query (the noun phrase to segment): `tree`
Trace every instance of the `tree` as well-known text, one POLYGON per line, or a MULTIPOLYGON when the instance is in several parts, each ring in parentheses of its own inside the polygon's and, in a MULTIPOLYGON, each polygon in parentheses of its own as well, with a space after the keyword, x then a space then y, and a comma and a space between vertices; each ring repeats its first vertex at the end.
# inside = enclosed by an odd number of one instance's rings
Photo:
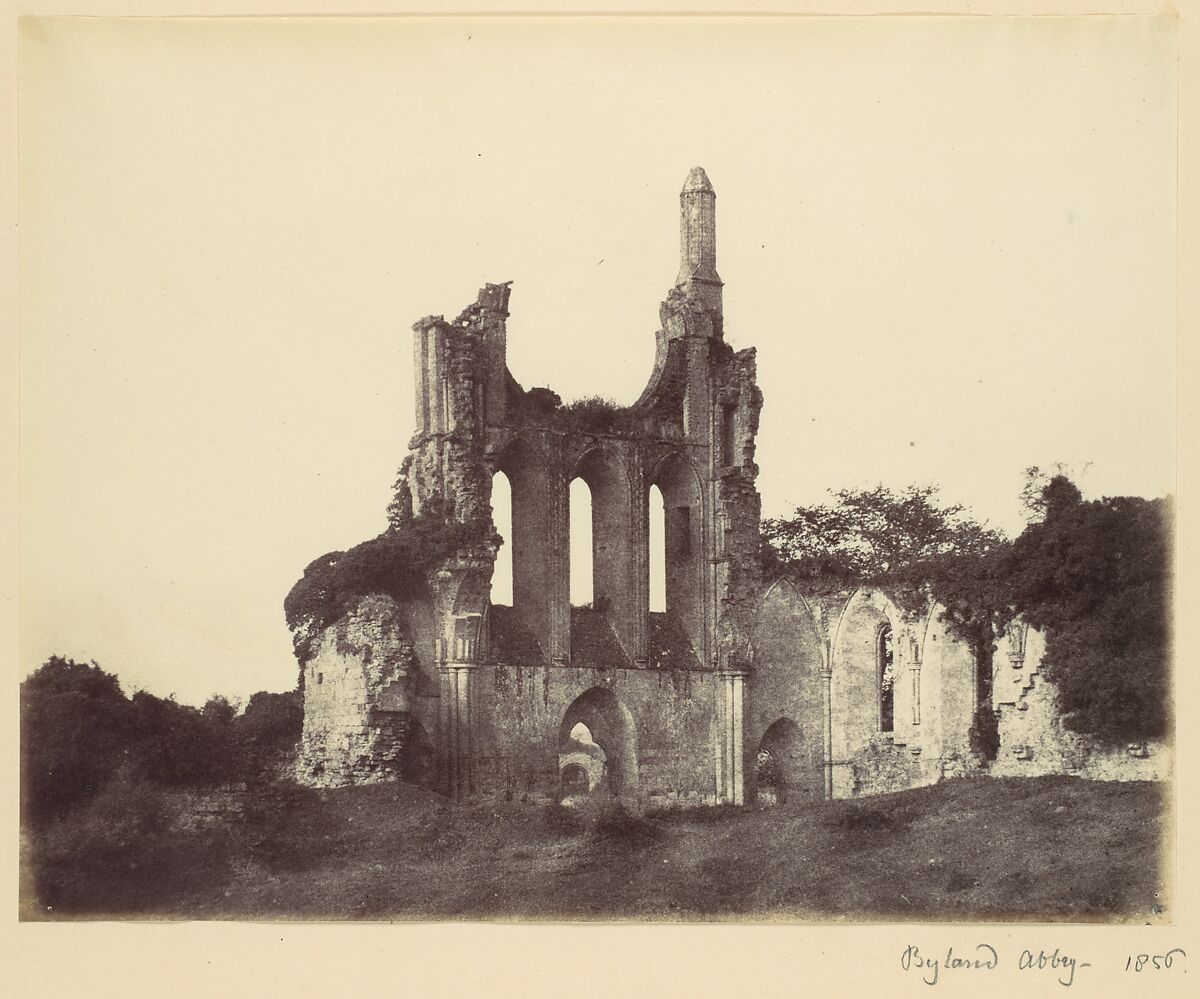
POLYGON ((237 706, 222 695, 212 694, 201 709, 201 716, 206 721, 219 726, 229 724, 237 716, 238 710, 237 706))
POLYGON ((270 775, 271 770, 286 760, 294 751, 300 738, 303 725, 303 700, 300 692, 275 693, 260 691, 251 696, 244 712, 233 721, 238 767, 245 778, 252 779, 270 775))
POLYGON ((792 518, 768 520, 763 524, 764 558, 768 571, 788 573, 809 586, 837 591, 864 584, 884 585, 907 612, 919 613, 935 600, 949 629, 972 649, 976 661, 977 708, 971 731, 972 744, 983 756, 994 758, 998 745, 998 728, 991 704, 993 637, 1010 612, 1008 592, 999 566, 1011 543, 1003 534, 972 519, 962 504, 943 505, 934 486, 910 486, 899 493, 881 485, 869 490, 840 490, 832 493, 835 503, 796 509, 792 518))
MULTIPOLYGON (((1032 520, 1014 542, 969 518, 961 505, 942 506, 932 487, 910 487, 899 494, 882 486, 866 491, 843 490, 833 493, 835 503, 797 509, 793 517, 764 522, 764 560, 770 570, 790 574, 810 586, 835 591, 863 584, 885 585, 910 611, 922 608, 930 597, 940 603, 949 629, 973 647, 979 665, 980 705, 988 703, 992 639, 1011 618, 1021 616, 1046 633, 1045 674, 1055 684, 1059 709, 1068 728, 1112 742, 1163 738, 1170 726, 1168 664, 1169 553, 1172 515, 1171 501, 1120 497, 1085 502, 1078 487, 1061 471, 1051 476, 1031 467, 1022 497, 1032 520)), ((994 722, 983 712, 975 720, 979 745, 995 745, 994 722)))
POLYGON ((1003 566, 1014 608, 1048 635, 1044 669, 1058 689, 1058 705, 1067 727, 1111 742, 1160 738, 1169 730, 1168 638, 1169 564, 1172 510, 1171 500, 1122 497, 1086 501, 1066 476, 1056 475, 1043 487, 1040 506, 1044 519, 1029 525, 1015 543, 1003 566))
POLYGON ((942 505, 935 486, 911 486, 898 493, 880 484, 871 490, 831 490, 835 503, 797 508, 792 517, 769 519, 763 523, 764 561, 768 572, 783 573, 814 585, 838 589, 864 584, 887 584, 913 609, 923 606, 929 596, 946 606, 952 623, 964 629, 977 628, 981 617, 988 625, 1003 601, 996 587, 994 565, 1009 543, 1003 534, 973 520, 961 504, 942 505))
POLYGON ((96 663, 85 664, 54 655, 20 685, 22 778, 21 795, 23 818, 32 824, 55 817, 95 794, 130 754, 134 715, 115 675, 104 672, 96 663))

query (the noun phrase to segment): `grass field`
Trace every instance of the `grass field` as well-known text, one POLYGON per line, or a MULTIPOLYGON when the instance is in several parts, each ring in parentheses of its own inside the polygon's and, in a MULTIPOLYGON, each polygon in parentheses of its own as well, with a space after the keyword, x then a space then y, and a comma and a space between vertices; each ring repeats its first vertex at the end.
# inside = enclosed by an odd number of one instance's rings
POLYGON ((178 828, 178 803, 147 803, 144 790, 63 824, 26 842, 23 919, 102 917, 360 919, 571 919, 1068 920, 1157 922, 1169 919, 1159 847, 1168 830, 1165 787, 1149 784, 1108 784, 1063 777, 1020 779, 961 779, 918 790, 853 801, 741 810, 718 808, 635 816, 610 803, 577 810, 523 804, 457 805, 412 786, 397 784, 316 792, 282 788, 247 793, 242 812, 188 831, 178 828))

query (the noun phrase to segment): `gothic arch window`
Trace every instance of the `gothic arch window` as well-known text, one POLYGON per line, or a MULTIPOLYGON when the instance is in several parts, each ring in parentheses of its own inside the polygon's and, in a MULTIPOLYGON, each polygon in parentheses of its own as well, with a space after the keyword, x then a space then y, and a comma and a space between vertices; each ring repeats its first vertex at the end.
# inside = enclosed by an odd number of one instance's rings
POLYGON ((588 606, 593 603, 594 593, 593 552, 593 517, 591 488, 583 478, 577 477, 570 483, 569 508, 569 582, 570 602, 571 606, 588 606))
POLYGON ((513 548, 512 485, 505 471, 497 471, 492 478, 492 518, 495 529, 504 541, 497 553, 493 569, 490 602, 495 605, 513 606, 513 548))
POLYGON ((893 636, 890 625, 885 624, 877 631, 876 648, 876 666, 879 696, 880 732, 891 733, 894 728, 895 662, 893 636))
POLYGON ((649 555, 649 612, 666 612, 666 546, 665 505, 662 492, 657 485, 651 485, 649 492, 649 528, 648 533, 649 555))
MULTIPOLYGON (((656 469, 651 481, 662 501, 663 515, 663 531, 661 545, 651 536, 651 567, 659 552, 663 557, 663 610, 683 631, 695 652, 702 656, 704 647, 704 553, 702 492, 699 479, 689 460, 679 452, 667 456, 656 469)), ((655 491, 650 492, 651 522, 653 526, 656 503, 655 491)))

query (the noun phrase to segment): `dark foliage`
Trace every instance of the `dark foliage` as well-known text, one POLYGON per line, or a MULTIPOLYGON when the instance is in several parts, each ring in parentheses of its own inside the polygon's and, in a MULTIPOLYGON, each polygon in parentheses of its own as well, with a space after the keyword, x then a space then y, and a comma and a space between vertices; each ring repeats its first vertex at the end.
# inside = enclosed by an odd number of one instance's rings
POLYGON ((908 611, 920 611, 929 597, 943 604, 948 625, 963 639, 979 646, 992 638, 993 623, 1008 608, 998 563, 1010 544, 1002 534, 970 518, 961 504, 941 505, 936 487, 911 486, 899 493, 881 485, 869 490, 840 490, 833 493, 833 504, 797 508, 792 517, 767 519, 762 526, 764 567, 769 576, 785 573, 819 592, 839 592, 863 585, 886 585, 908 611))
MULTIPOLYGON (((1034 519, 1014 543, 966 516, 962 505, 941 506, 932 487, 911 487, 900 494, 881 486, 867 491, 844 490, 834 493, 835 503, 796 509, 794 516, 763 522, 763 563, 768 574, 786 573, 816 592, 834 593, 866 584, 886 586, 906 610, 917 611, 931 598, 944 606, 943 616, 952 632, 972 646, 981 665, 991 663, 992 641, 1006 622, 1019 614, 1047 633, 1046 673, 1059 689, 1059 705, 1068 727, 1113 742, 1164 737, 1169 727, 1168 636, 1170 501, 1124 497, 1085 502, 1076 486, 1061 473, 1048 478, 1035 468, 1028 470, 1023 500, 1034 519)), ((976 717, 972 732, 973 746, 984 755, 994 755, 996 721, 985 712, 976 717)))
POLYGON ((63 915, 86 916, 116 916, 152 910, 182 894, 196 891, 226 875, 227 846, 218 835, 184 834, 173 827, 174 809, 168 793, 127 765, 122 767, 96 796, 40 831, 34 849, 36 888, 39 914, 52 918, 63 915))
POLYGON ((546 388, 533 388, 525 392, 519 403, 519 414, 522 419, 536 425, 596 434, 627 434, 640 429, 645 413, 630 407, 625 407, 600 396, 587 397, 564 404, 556 393, 546 388))
POLYGON ((303 666, 314 654, 313 640, 317 634, 346 614, 361 597, 376 593, 389 595, 399 600, 413 597, 422 592, 427 572, 456 551, 483 543, 498 544, 500 539, 490 536, 487 525, 462 523, 448 516, 440 505, 430 503, 430 507, 406 522, 395 524, 378 536, 345 552, 332 552, 312 561, 284 600, 286 621, 293 632, 297 657, 303 666))
POLYGON ((21 684, 21 705, 22 815, 27 822, 40 822, 61 815, 73 806, 95 795, 128 757, 133 740, 134 711, 114 675, 103 672, 96 663, 83 664, 55 655, 21 684))
POLYGON ((1076 488, 1062 476, 1056 476, 1044 489, 1044 520, 1030 525, 1017 540, 1004 568, 1014 606, 1033 624, 1047 632, 1046 675, 1057 684, 1060 709, 1067 727, 1115 741, 1164 737, 1169 730, 1169 557, 1172 524, 1170 501, 1123 497, 1084 502, 1076 488))
POLYGON ((149 779, 164 786, 191 787, 211 786, 228 779, 234 757, 229 737, 229 722, 220 720, 212 712, 206 717, 201 710, 140 691, 132 697, 134 720, 129 756, 149 779))
POLYGON ((316 791, 296 785, 275 785, 258 789, 247 798, 237 832, 243 847, 254 861, 273 871, 300 869, 318 862, 329 855, 330 837, 337 825, 336 816, 316 791))
POLYGON ((233 731, 237 746, 237 753, 242 769, 242 778, 248 780, 267 775, 292 755, 300 739, 303 723, 303 700, 299 690, 283 693, 259 692, 251 696, 244 712, 233 720, 233 731))
POLYGON ((298 692, 279 694, 261 692, 254 695, 241 715, 227 699, 214 695, 201 710, 141 691, 127 699, 115 677, 94 664, 81 664, 55 655, 21 684, 22 821, 39 828, 96 798, 123 771, 127 783, 134 778, 163 788, 206 788, 228 783, 265 780, 289 757, 299 739, 303 713, 298 692))
POLYGON ((968 732, 970 746, 973 752, 987 760, 994 761, 998 753, 1000 742, 997 716, 989 699, 979 704, 975 712, 973 723, 968 732))
POLYGON ((665 829, 656 822, 631 809, 620 800, 599 798, 589 802, 583 813, 590 841, 593 846, 602 849, 615 849, 625 852, 632 852, 647 848, 662 838, 665 829))

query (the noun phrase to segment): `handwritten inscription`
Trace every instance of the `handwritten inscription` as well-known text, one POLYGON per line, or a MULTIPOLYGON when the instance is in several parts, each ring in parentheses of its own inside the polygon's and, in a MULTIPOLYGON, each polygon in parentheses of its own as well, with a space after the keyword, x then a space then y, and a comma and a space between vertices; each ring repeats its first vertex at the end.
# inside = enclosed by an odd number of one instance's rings
POLYGON ((1077 969, 1091 967, 1090 963, 1078 961, 1075 957, 1069 955, 1057 948, 1048 953, 1040 948, 1036 955, 1028 949, 1022 951, 1018 965, 1019 970, 1034 970, 1043 971, 1048 970, 1058 972, 1057 980, 1062 986, 1070 987, 1074 982, 1077 969))
MULTIPOLYGON (((995 970, 1001 965, 1001 957, 992 945, 980 943, 972 949, 956 951, 952 945, 944 952, 922 951, 917 945, 909 944, 901 954, 900 964, 903 971, 918 974, 923 982, 931 987, 937 985, 945 973, 977 973, 995 970)), ((1061 986, 1070 987, 1075 984, 1078 973, 1092 965, 1060 947, 1052 949, 1022 949, 1016 963, 1016 970, 1042 973, 1052 976, 1061 986)), ((1123 970, 1136 974, 1167 971, 1173 968, 1187 972, 1182 963, 1187 953, 1181 948, 1173 948, 1162 954, 1128 954, 1123 970)))
POLYGON ((1180 959, 1186 957, 1186 952, 1180 948, 1174 948, 1161 955, 1153 955, 1147 954, 1129 955, 1124 970, 1139 973, 1148 970, 1169 970, 1180 959))
POLYGON ((998 966, 999 958, 995 949, 987 944, 978 944, 970 956, 956 955, 952 946, 948 948, 944 957, 935 957, 922 954, 917 946, 909 945, 904 952, 901 959, 901 966, 906 971, 915 969, 921 973, 922 980, 930 986, 937 984, 941 970, 992 970, 998 966))

